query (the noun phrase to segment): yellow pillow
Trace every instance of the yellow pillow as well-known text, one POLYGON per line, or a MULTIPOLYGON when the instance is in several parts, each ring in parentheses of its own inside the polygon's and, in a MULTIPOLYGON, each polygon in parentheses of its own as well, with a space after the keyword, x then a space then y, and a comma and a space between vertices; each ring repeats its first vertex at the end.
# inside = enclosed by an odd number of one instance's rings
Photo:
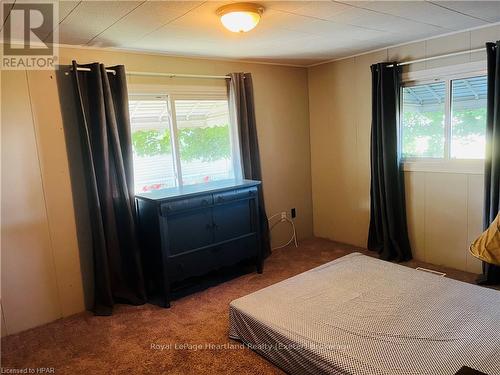
POLYGON ((469 250, 472 255, 485 262, 496 265, 500 265, 500 213, 499 213, 486 231, 481 234, 471 245, 469 250))

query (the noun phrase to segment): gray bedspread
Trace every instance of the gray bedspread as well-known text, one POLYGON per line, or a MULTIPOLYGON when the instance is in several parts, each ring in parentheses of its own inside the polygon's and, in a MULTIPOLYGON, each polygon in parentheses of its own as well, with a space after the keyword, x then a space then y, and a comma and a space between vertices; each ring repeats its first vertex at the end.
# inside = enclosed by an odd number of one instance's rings
POLYGON ((287 372, 295 374, 358 374, 362 375, 399 374, 430 375, 455 374, 464 364, 491 375, 500 375, 500 292, 419 271, 359 254, 354 253, 230 302, 230 337, 240 340, 287 372))

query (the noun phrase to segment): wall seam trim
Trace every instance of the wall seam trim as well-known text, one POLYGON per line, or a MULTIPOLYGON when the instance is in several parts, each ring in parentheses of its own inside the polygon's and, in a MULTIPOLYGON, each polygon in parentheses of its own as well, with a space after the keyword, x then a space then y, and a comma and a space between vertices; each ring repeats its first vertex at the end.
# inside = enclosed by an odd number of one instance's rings
POLYGON ((424 209, 423 218, 423 234, 424 254, 424 261, 427 262, 427 252, 426 231, 426 223, 427 207, 426 203, 427 187, 427 173, 423 171, 423 181, 424 185, 423 198, 423 205, 424 209))
POLYGON ((50 223, 49 212, 47 203, 46 192, 43 173, 43 167, 40 159, 40 155, 39 151, 40 149, 39 140, 32 102, 32 97, 29 79, 27 70, 25 70, 26 82, 27 86, 29 103, 32 121, 34 135, 36 147, 36 152, 40 176, 41 185, 46 218, 47 220, 47 228, 49 237, 49 241, 52 258, 52 265, 54 269, 55 278, 55 282, 57 290, 57 295, 59 312, 59 316, 63 318, 63 313, 61 297, 61 293, 58 274, 55 259, 55 254, 53 236, 50 223))
POLYGON ((3 305, 0 299, 1 311, 1 317, 3 324, 4 329, 5 327, 5 331, 2 337, 8 336, 9 334, 9 328, 8 330, 7 325, 4 314, 3 305))
MULTIPOLYGON (((355 127, 356 131, 355 136, 355 147, 356 153, 355 151, 356 165, 356 178, 355 180, 356 184, 356 188, 358 196, 360 196, 360 190, 361 192, 360 183, 360 158, 358 150, 359 142, 359 130, 360 132, 359 125, 360 127, 359 115, 360 111, 356 111, 354 119, 355 119, 355 127)), ((354 90, 356 91, 359 80, 357 74, 354 74, 354 90)), ((359 60, 359 59, 355 57, 353 58, 354 66, 354 70, 356 70, 359 60)), ((363 245, 367 247, 367 242, 363 245)), ((356 214, 360 211, 358 210, 356 214)), ((370 131, 371 133, 371 126, 370 131)), ((370 140, 371 142, 371 137, 370 140)))
POLYGON ((470 185, 469 187, 470 181, 470 176, 466 174, 466 222, 467 232, 465 248, 465 268, 468 273, 469 271, 468 262, 469 258, 467 252, 468 251, 467 246, 469 242, 469 197, 470 185))

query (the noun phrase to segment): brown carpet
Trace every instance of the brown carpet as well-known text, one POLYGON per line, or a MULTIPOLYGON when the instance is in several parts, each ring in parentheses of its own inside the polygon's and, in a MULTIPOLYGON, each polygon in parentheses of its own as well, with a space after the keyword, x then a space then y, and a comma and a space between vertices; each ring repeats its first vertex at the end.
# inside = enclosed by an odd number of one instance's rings
MULTIPOLYGON (((283 374, 280 370, 249 349, 204 348, 204 344, 238 344, 228 338, 228 305, 230 301, 354 251, 364 251, 353 247, 319 239, 301 241, 299 248, 291 247, 275 251, 266 261, 263 275, 251 273, 174 301, 170 309, 165 309, 152 305, 134 306, 117 306, 112 317, 96 317, 89 313, 83 313, 14 335, 2 339, 2 367, 7 368, 23 368, 54 367, 56 374, 109 374, 114 373, 147 374, 163 373, 174 374, 283 374), (203 348, 176 349, 172 346, 176 344, 201 345, 203 348), (163 350, 150 348, 153 344, 165 346, 163 350)), ((417 263, 430 268, 447 272, 449 277, 472 283, 476 275, 459 271, 417 263)), ((414 267, 418 264, 412 261, 407 264, 414 267)))

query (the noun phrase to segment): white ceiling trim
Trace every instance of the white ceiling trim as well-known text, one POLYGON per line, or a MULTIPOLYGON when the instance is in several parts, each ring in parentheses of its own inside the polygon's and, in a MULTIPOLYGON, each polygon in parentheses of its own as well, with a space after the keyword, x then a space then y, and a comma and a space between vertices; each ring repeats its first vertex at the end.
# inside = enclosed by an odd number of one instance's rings
POLYGON ((366 55, 372 53, 383 51, 388 49, 395 48, 415 43, 436 39, 453 35, 472 31, 480 29, 492 27, 500 25, 500 22, 496 22, 474 27, 442 34, 426 38, 419 39, 379 48, 359 53, 344 57, 329 60, 308 65, 303 66, 309 68, 313 67, 334 62, 366 55))
MULTIPOLYGON (((93 50, 113 52, 120 52, 154 56, 161 56, 177 58, 186 58, 190 59, 203 60, 227 62, 234 62, 250 64, 269 65, 282 66, 298 68, 307 68, 307 65, 302 65, 282 63, 275 62, 255 61, 249 60, 218 57, 202 56, 201 55, 177 54, 152 50, 112 47, 101 47, 81 45, 75 45, 54 43, 52 46, 67 49, 74 49, 93 50)), ((37 45, 44 46, 44 44, 37 44, 33 43, 33 45, 37 45)), ((4 44, 0 42, 0 46, 4 44)))

